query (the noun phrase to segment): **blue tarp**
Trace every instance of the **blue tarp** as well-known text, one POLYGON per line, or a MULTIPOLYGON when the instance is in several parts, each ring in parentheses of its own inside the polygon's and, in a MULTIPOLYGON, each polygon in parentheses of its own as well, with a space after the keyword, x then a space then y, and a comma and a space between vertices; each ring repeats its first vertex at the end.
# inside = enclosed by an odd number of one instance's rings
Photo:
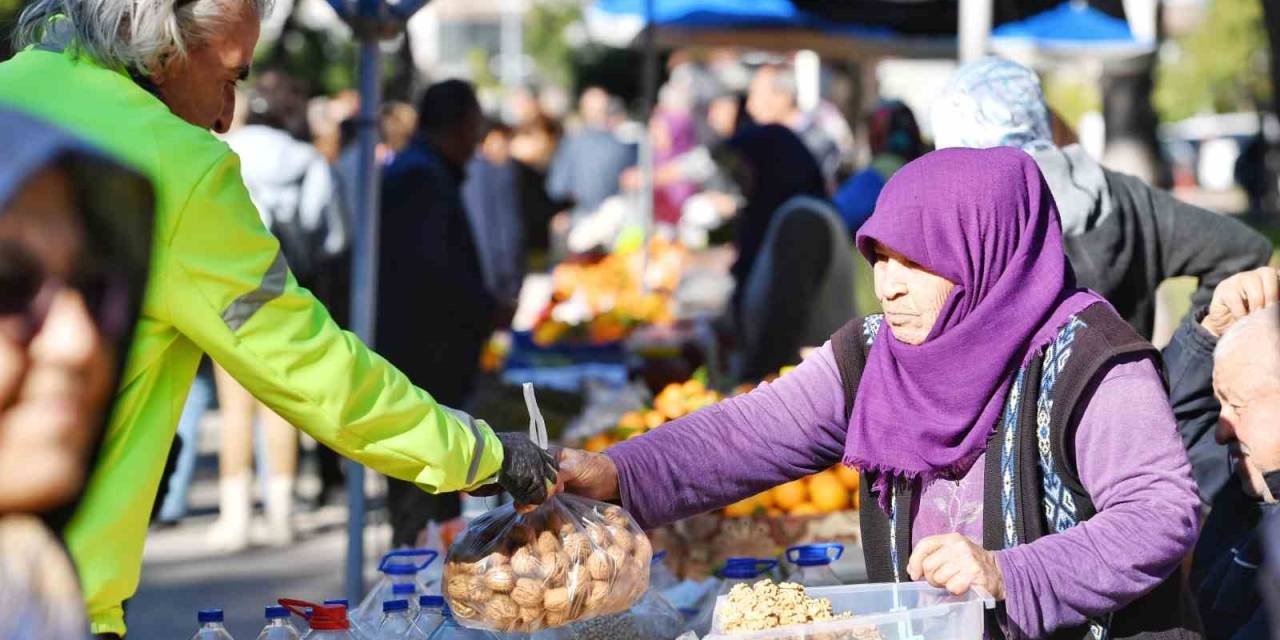
POLYGON ((1143 44, 1136 40, 1127 22, 1108 15, 1083 3, 1066 2, 1058 6, 1023 20, 1004 24, 994 29, 991 36, 996 39, 1024 40, 1043 46, 1082 46, 1092 47, 1116 45, 1127 46, 1139 46, 1143 44))
MULTIPOLYGON (((866 26, 834 21, 798 8, 789 0, 654 0, 654 22, 661 26, 714 29, 725 28, 755 28, 810 29, 836 34, 863 36, 892 36, 896 33, 890 28, 866 26)), ((597 10, 614 15, 645 17, 645 0, 598 0, 594 6, 597 10)))

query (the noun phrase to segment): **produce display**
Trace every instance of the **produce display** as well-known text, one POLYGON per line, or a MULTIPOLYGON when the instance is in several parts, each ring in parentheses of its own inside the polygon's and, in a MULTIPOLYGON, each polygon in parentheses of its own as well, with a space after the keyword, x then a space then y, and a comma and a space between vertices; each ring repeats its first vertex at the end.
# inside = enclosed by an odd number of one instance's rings
POLYGON ((593 263, 562 263, 552 270, 552 298, 534 327, 532 337, 536 345, 547 346, 561 342, 609 343, 625 339, 636 327, 647 324, 668 325, 674 322, 673 294, 679 282, 687 254, 680 244, 654 237, 650 244, 647 256, 639 251, 612 253, 593 263))
POLYGON ((522 514, 509 505, 495 509, 472 521, 464 534, 450 546, 444 570, 444 594, 456 617, 466 625, 505 632, 530 632, 627 610, 646 592, 649 582, 649 568, 653 551, 649 540, 622 508, 562 493, 532 511, 522 514))
POLYGON ((667 386, 655 397, 652 408, 642 411, 633 411, 623 414, 614 428, 587 439, 581 446, 588 451, 599 452, 619 442, 657 428, 669 421, 676 419, 719 401, 723 398, 718 392, 706 388, 705 384, 695 379, 680 383, 673 383, 667 386))
POLYGON ((739 584, 734 586, 724 601, 717 606, 718 630, 725 633, 748 631, 761 631, 792 625, 848 619, 852 617, 849 613, 835 614, 832 610, 832 603, 827 598, 812 598, 806 595, 804 586, 793 583, 776 584, 769 580, 761 580, 753 584, 739 584))
POLYGON ((781 485, 728 506, 723 510, 726 517, 739 517, 762 514, 773 516, 808 516, 834 513, 851 509, 856 510, 860 507, 859 494, 860 475, 857 470, 839 464, 822 472, 781 485))

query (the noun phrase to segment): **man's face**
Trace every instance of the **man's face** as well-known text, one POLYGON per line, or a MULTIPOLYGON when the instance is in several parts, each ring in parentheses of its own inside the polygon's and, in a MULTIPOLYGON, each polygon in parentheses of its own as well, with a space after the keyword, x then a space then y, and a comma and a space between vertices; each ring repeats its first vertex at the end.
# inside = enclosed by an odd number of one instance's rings
POLYGON ((248 77, 253 54, 260 32, 260 21, 248 0, 227 0, 230 13, 225 24, 205 42, 190 48, 185 59, 176 60, 153 77, 161 98, 174 114, 194 125, 224 134, 230 127, 234 114, 236 84, 248 77))
POLYGON ((1258 361, 1257 354, 1246 348, 1237 348, 1215 362, 1214 377, 1214 391, 1221 404, 1218 427, 1215 435, 1218 442, 1228 446, 1239 477, 1247 493, 1255 497, 1265 494, 1264 472, 1276 470, 1280 459, 1280 390, 1258 361))
POLYGON ((776 124, 784 124, 792 106, 791 98, 776 88, 777 71, 767 66, 759 70, 753 78, 749 87, 746 107, 748 114, 760 125, 776 124))

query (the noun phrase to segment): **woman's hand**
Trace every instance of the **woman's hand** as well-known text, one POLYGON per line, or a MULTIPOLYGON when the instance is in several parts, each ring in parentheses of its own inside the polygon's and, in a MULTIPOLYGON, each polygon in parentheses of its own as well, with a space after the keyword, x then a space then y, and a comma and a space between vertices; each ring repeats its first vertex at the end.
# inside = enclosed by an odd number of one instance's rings
POLYGON ((561 490, 596 500, 603 501, 618 499, 620 492, 617 468, 609 457, 600 453, 593 453, 582 450, 565 448, 558 451, 559 475, 557 486, 557 492, 561 490))
POLYGON ((1204 328, 1216 337, 1221 337, 1236 321, 1253 312, 1280 301, 1280 276, 1275 268, 1268 267, 1260 268, 1236 274, 1223 281, 1215 288, 1208 313, 1201 323, 1204 328))
POLYGON ((916 545, 910 558, 907 569, 912 580, 925 579, 932 586, 945 589, 952 594, 961 595, 974 586, 982 587, 997 600, 1003 600, 1005 596, 1003 578, 993 553, 982 548, 961 534, 952 533, 924 538, 916 545))

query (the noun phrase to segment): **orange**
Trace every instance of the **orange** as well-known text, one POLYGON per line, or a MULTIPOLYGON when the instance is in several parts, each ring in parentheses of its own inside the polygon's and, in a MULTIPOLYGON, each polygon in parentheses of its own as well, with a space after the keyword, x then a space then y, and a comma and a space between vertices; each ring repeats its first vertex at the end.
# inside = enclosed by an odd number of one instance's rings
POLYGON ((617 428, 627 430, 642 430, 646 427, 643 413, 638 411, 631 411, 622 415, 618 422, 617 428))
POLYGON ((755 498, 762 508, 771 508, 775 507, 775 500, 771 490, 768 490, 756 495, 755 498))
POLYGON ((749 516, 753 514, 760 505, 753 496, 732 504, 724 508, 724 516, 733 518, 749 516))
POLYGON ((845 487, 851 491, 855 491, 859 490, 860 476, 858 471, 843 464, 838 464, 834 469, 835 473, 845 487))
POLYGON ((611 438, 606 434, 601 433, 590 438, 584 443, 583 448, 590 452, 600 452, 609 447, 612 443, 611 438))
POLYGON ((682 392, 687 396, 693 396, 701 394, 706 390, 704 384, 700 381, 696 379, 691 379, 682 384, 682 392))
POLYGON ((660 396, 655 401, 655 410, 662 414, 668 419, 675 419, 684 416, 688 411, 682 398, 670 396, 660 396))
POLYGON ((812 504, 822 513, 831 513, 844 510, 849 507, 849 491, 834 474, 824 472, 813 476, 808 479, 808 488, 812 504))
POLYGON ((807 502, 802 502, 788 511, 788 515, 793 516, 803 516, 820 515, 821 511, 813 503, 807 502))
POLYGON ((644 414, 644 421, 646 429, 654 429, 666 422, 667 418, 661 413, 651 409, 644 414))
POLYGON ((776 507, 789 511, 798 505, 807 501, 808 497, 808 489, 804 479, 800 479, 775 487, 771 490, 776 507))
POLYGON ((766 515, 772 518, 780 517, 785 514, 785 512, 775 507, 771 507, 766 510, 766 515))

